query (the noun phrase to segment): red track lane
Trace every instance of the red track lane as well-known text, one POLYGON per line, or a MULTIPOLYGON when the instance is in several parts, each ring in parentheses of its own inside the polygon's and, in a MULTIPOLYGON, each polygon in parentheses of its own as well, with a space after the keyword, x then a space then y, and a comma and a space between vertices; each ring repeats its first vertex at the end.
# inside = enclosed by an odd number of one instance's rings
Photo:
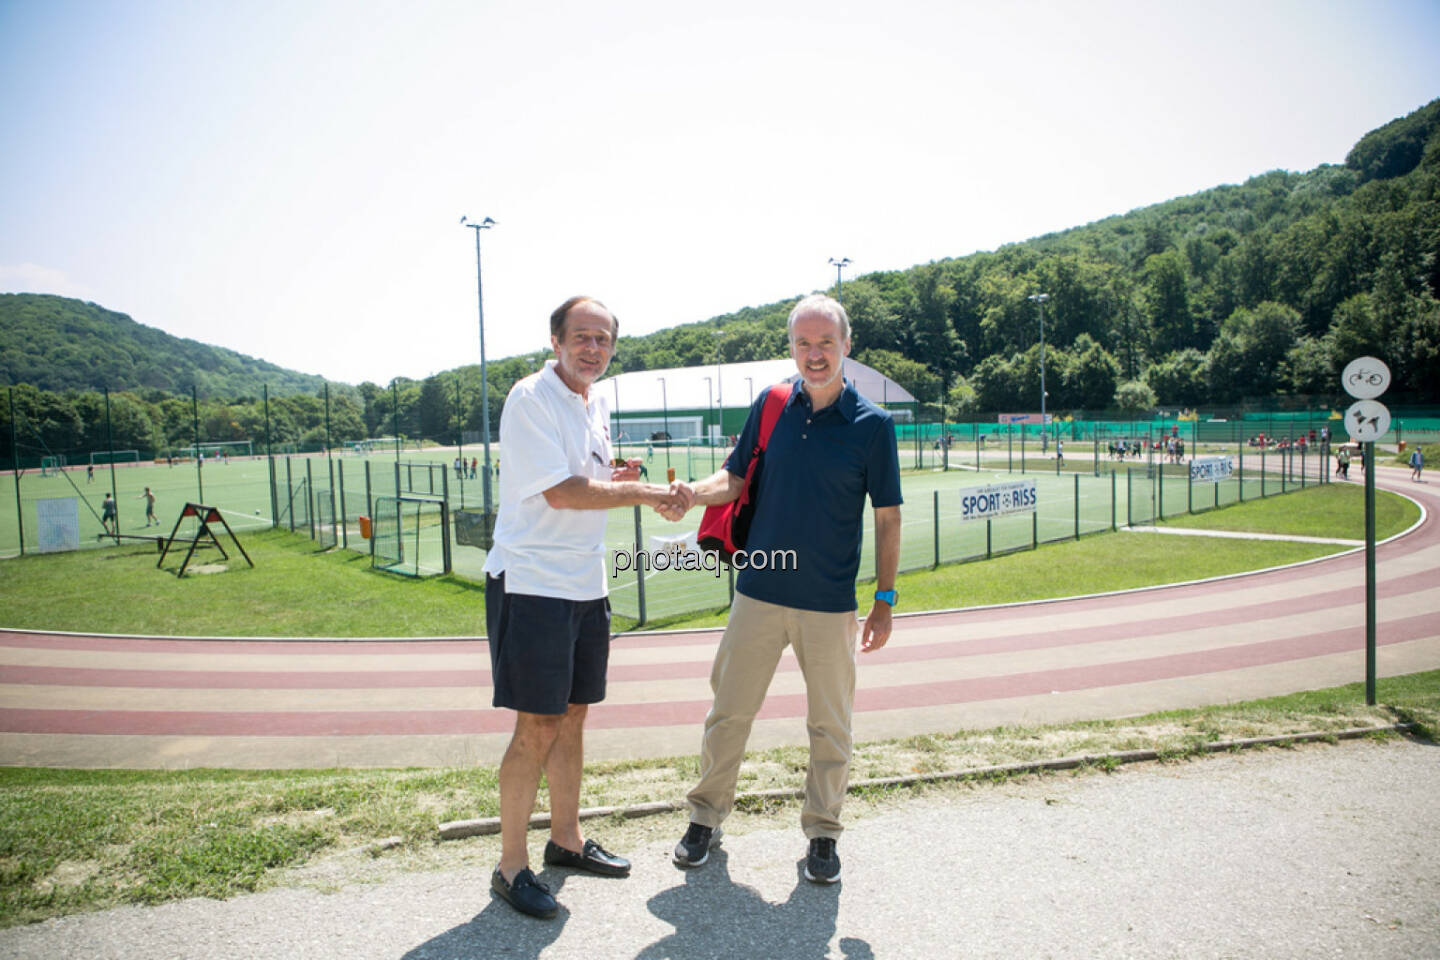
MULTIPOLYGON (((228 712, 31 710, 0 708, 0 731, 23 733, 222 736, 252 735, 277 736, 420 735, 502 733, 513 727, 513 717, 501 710, 310 711, 228 712)), ((857 690, 856 710, 911 708, 1122 685, 1265 665, 1353 650, 1354 629, 1341 629, 1318 635, 1287 638, 1202 651, 1095 665, 962 680, 857 690)), ((709 705, 709 700, 632 704, 597 704, 590 708, 586 728, 596 730, 702 722, 709 705)), ((1427 614, 1390 622, 1381 646, 1433 635, 1436 617, 1427 614)), ((804 694, 781 694, 768 697, 759 718, 803 717, 807 711, 804 694)))
MULTIPOLYGON (((14 665, 0 667, 0 684, 201 689, 370 689, 382 687, 489 687, 490 671, 486 668, 445 670, 419 668, 379 671, 170 670, 92 667, 47 667, 14 665)), ((890 646, 866 657, 867 664, 900 663, 1045 649, 1239 625, 1364 602, 1362 586, 1260 603, 1228 606, 1200 617, 1191 614, 1029 635, 968 639, 963 636, 941 642, 890 646)), ((610 682, 650 681, 708 677, 710 663, 693 660, 650 664, 612 664, 609 671, 610 682)), ((1379 598, 1403 601, 1408 595, 1438 586, 1434 573, 1425 572, 1389 581, 1378 590, 1379 598)), ((480 658, 489 658, 484 641, 458 641, 447 646, 406 652, 419 663, 428 655, 468 654, 480 658)), ((199 659, 215 659, 213 644, 197 642, 184 647, 183 652, 199 659)), ((779 671, 798 671, 798 665, 789 658, 783 660, 779 671)), ((10 644, 9 635, 0 632, 0 646, 38 646, 10 644)), ((1230 589, 1228 581, 1209 585, 1218 593, 1230 589)), ((323 653, 337 654, 336 646, 329 643, 323 653)), ((1195 585, 1186 595, 1193 596, 1205 585, 1195 585)), ((133 652, 155 652, 139 644, 133 652)), ((376 648, 366 645, 364 654, 376 653, 376 648)))

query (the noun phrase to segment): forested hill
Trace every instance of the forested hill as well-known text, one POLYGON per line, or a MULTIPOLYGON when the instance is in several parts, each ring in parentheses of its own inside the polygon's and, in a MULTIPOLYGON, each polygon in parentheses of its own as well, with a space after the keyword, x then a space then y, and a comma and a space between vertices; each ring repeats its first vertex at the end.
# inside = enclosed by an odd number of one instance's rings
MULTIPOLYGON (((1362 137, 1341 165, 1325 165, 1304 173, 1277 171, 1000 249, 893 272, 871 273, 843 283, 843 301, 853 320, 855 355, 929 400, 944 398, 953 413, 1037 408, 1039 305, 1030 296, 1045 293, 1046 381, 1052 410, 1260 404, 1337 399, 1339 372, 1350 358, 1368 353, 1384 358, 1394 373, 1390 402, 1440 402, 1440 103, 1439 99, 1362 137)), ((715 362, 717 346, 726 362, 784 356, 784 320, 794 298, 641 337, 623 337, 616 358, 624 371, 715 362)))
MULTIPOLYGON (((169 394, 188 393, 193 385, 202 396, 213 398, 259 397, 264 383, 273 395, 322 391, 325 378, 296 372, 226 349, 175 336, 135 322, 130 317, 84 301, 43 294, 0 294, 0 384, 28 384, 49 391, 109 389, 113 392, 157 390, 169 394)), ((354 386, 333 384, 332 388, 354 395, 354 386)))
MULTIPOLYGON (((1440 402, 1440 99, 1363 136, 1340 165, 1324 165, 1308 172, 1277 171, 995 250, 846 280, 842 297, 853 321, 854 355, 953 416, 1038 409, 1040 294, 1044 294, 1045 372, 1051 412, 1091 411, 1343 402, 1338 373, 1351 358, 1369 353, 1386 360, 1394 374, 1387 404, 1440 402)), ((0 295, 0 381, 53 391, 126 390, 159 411, 166 393, 188 393, 192 383, 216 408, 212 440, 253 429, 261 386, 313 400, 325 381, 226 350, 167 335, 95 305, 52 295, 0 295)), ((331 386, 354 410, 333 436, 347 439, 386 430, 437 438, 482 426, 478 368, 469 366, 385 390, 373 384, 331 386)), ((643 336, 620 338, 612 372, 714 363, 775 358, 786 355, 784 322, 794 298, 643 336)), ((510 383, 535 367, 536 356, 492 361, 487 371, 493 429, 510 383)), ((153 430, 156 446, 184 434, 183 416, 150 412, 149 426, 137 419, 135 447, 153 430)), ((320 414, 307 407, 276 431, 285 440, 315 434, 320 414)))

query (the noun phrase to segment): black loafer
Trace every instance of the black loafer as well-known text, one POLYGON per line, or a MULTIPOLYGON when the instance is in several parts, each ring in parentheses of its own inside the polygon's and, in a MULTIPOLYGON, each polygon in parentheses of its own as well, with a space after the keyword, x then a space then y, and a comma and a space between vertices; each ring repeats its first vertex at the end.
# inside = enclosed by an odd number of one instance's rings
POLYGON ((580 854, 557 845, 553 840, 548 841, 544 853, 544 862, 549 865, 576 868, 600 875, 614 877, 623 877, 629 874, 632 864, 626 859, 614 855, 603 849, 595 840, 586 840, 580 854))
POLYGON ((532 871, 527 868, 518 872, 513 881, 507 883, 498 867, 492 875, 492 890, 499 896, 520 912, 543 919, 553 918, 556 914, 558 905, 555 899, 544 884, 538 881, 532 871))

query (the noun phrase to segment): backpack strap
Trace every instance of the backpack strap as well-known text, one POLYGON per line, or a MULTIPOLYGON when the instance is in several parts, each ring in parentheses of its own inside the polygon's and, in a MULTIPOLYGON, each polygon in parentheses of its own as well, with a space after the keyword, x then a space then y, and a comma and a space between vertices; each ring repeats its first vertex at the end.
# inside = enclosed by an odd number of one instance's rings
POLYGON ((792 388, 791 382, 786 381, 771 387, 763 406, 757 443, 752 455, 766 449, 770 437, 784 407, 790 396, 792 388))

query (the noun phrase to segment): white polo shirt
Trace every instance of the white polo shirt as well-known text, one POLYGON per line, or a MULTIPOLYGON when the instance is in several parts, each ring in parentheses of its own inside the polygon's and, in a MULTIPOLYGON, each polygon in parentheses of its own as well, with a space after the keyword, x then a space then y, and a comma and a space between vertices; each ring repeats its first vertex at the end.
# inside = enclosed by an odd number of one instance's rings
POLYGON ((597 391, 587 399, 569 389, 555 371, 555 360, 550 360, 543 369, 515 383, 507 398, 500 421, 500 442, 503 458, 499 481, 499 505, 493 545, 483 569, 490 575, 505 574, 505 592, 577 600, 599 599, 608 595, 604 553, 607 510, 594 509, 559 509, 549 506, 542 493, 574 475, 609 481, 611 475, 608 401, 597 391))

